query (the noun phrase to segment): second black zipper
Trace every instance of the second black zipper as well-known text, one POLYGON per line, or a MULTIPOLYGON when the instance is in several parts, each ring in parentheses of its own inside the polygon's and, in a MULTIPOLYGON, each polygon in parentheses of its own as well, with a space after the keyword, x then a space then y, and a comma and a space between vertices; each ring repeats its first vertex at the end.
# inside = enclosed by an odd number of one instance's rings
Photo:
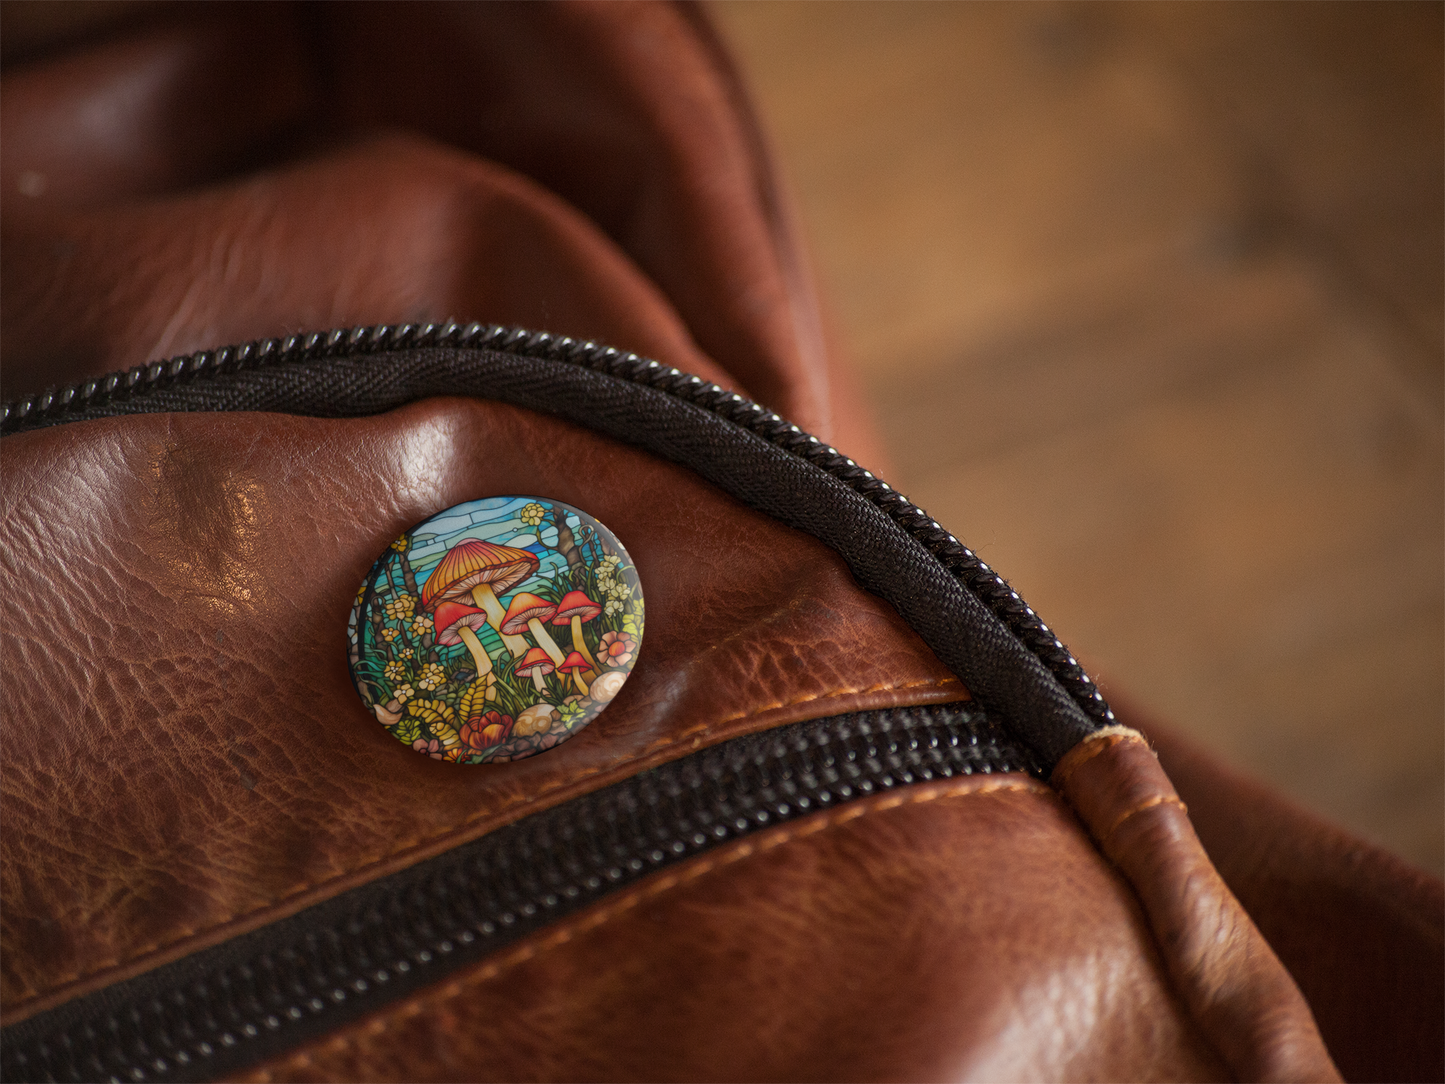
POLYGON ((514 823, 442 855, 261 928, 5 1028, 0 1056, 4 1079, 34 1081, 163 1081, 211 1078, 261 1062, 389 1003, 651 873, 757 831, 899 786, 978 773, 1021 772, 1042 776, 1036 757, 975 702, 840 715, 735 739, 514 823))

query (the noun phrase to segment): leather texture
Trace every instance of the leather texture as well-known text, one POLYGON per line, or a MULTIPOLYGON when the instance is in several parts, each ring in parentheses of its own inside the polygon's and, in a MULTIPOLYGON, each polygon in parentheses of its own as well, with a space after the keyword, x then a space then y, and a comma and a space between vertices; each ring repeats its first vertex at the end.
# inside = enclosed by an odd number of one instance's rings
MULTIPOLYGON (((687 472, 568 424, 496 403, 438 399, 369 419, 180 415, 103 420, 5 438, 0 559, 6 687, 0 784, 0 1011, 7 1023, 274 918, 643 767, 728 737, 854 708, 957 699, 967 694, 885 604, 860 590, 830 550, 732 502, 687 472), (566 746, 498 772, 468 773, 405 753, 363 714, 345 672, 345 616, 370 562, 403 528, 456 501, 509 491, 553 495, 594 513, 622 537, 647 584, 649 631, 636 673, 607 713, 566 746)), ((787 211, 736 79, 698 12, 669 4, 150 6, 6 64, 0 96, 0 334, 6 396, 225 342, 364 323, 457 319, 527 324, 636 350, 753 396, 880 472, 882 459, 828 343, 787 211)), ((1330 1078, 1291 985, 1209 866, 1153 757, 1129 740, 1085 762, 1062 787, 1083 819, 1022 777, 920 787, 787 827, 643 883, 433 990, 261 1071, 272 1078, 703 1077, 1330 1078), (445 1009, 424 1028, 415 1006, 445 1009)), ((1429 1065, 1432 1030, 1414 984, 1431 971, 1392 957, 1438 943, 1438 884, 1228 781, 1200 824, 1205 846, 1303 986, 1352 1076, 1429 1065), (1382 1048, 1418 1045, 1392 1062, 1382 1048)), ((1185 778, 1207 792, 1221 776, 1188 763, 1185 778)))
POLYGON ((28 676, 8 693, 5 776, 3 1001, 5 1022, 265 922, 580 793, 731 736, 860 708, 963 699, 967 694, 886 603, 858 589, 839 557, 811 538, 746 509, 684 470, 565 423, 494 402, 432 400, 370 419, 333 420, 247 414, 150 416, 89 422, 7 438, 0 502, 0 589, 4 671, 28 676), (366 713, 349 679, 345 622, 370 566, 396 536, 436 511, 479 496, 540 493, 588 510, 618 534, 637 565, 648 599, 647 639, 634 674, 610 708, 572 742, 502 770, 465 771, 407 753, 366 713))
POLYGON ((1095 852, 1058 796, 1028 777, 998 776, 920 785, 785 825, 653 878, 407 1001, 238 1077, 250 1081, 530 1079, 913 1080, 1228 1080, 1229 1074, 1175 995, 1130 887, 1095 852))

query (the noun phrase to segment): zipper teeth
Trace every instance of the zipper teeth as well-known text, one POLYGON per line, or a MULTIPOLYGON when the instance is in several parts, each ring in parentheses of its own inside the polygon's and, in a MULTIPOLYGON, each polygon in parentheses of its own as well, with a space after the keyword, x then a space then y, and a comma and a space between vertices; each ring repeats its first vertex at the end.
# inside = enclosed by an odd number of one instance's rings
POLYGON ((729 742, 541 814, 426 864, 424 875, 347 905, 270 945, 256 945, 230 961, 194 969, 164 990, 111 998, 63 1023, 17 1035, 30 1021, 7 1030, 3 1054, 5 1079, 162 1081, 223 1073, 304 1041, 500 948, 551 920, 662 867, 771 826, 896 786, 963 775, 1021 771, 1041 775, 1033 755, 980 707, 968 702, 934 708, 889 710, 834 717, 729 742))
POLYGON ((352 357, 387 350, 428 347, 482 348, 574 364, 659 390, 712 412, 818 467, 866 498, 927 549, 1035 655, 1088 716, 1106 726, 1115 718, 1103 695, 1062 642, 1002 577, 919 507, 851 459, 757 403, 681 370, 597 342, 507 326, 447 323, 383 325, 293 335, 185 355, 45 391, 0 406, 0 435, 60 422, 94 408, 142 396, 159 388, 213 378, 222 374, 269 368, 311 360, 352 357))

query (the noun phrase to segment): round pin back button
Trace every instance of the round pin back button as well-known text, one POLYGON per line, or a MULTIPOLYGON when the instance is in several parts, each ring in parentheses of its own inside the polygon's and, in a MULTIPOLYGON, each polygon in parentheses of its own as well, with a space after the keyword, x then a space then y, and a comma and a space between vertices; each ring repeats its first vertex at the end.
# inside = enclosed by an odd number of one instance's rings
POLYGON ((398 538, 379 557, 357 595, 348 626, 351 674, 365 707, 393 737, 414 750, 440 760, 466 764, 505 762, 535 755, 567 740, 591 722, 616 696, 634 666, 643 637, 644 601, 637 572, 618 538, 593 516, 558 500, 528 496, 501 496, 466 502, 432 516, 398 538))

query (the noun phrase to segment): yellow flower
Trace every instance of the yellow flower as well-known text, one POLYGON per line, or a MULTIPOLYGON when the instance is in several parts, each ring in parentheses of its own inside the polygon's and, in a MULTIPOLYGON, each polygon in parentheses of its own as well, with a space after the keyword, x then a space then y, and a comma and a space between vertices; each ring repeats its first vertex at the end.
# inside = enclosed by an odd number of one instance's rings
POLYGON ((395 698, 401 703, 405 703, 416 695, 413 687, 409 684, 403 684, 394 689, 395 698))
POLYGON ((414 650, 410 648, 406 648, 400 652, 400 658, 405 659, 410 659, 414 657, 414 650))
POLYGON ((539 526, 545 514, 544 507, 535 501, 524 506, 520 511, 518 515, 523 522, 533 527, 539 526))
POLYGON ((430 663, 423 666, 421 673, 417 680, 417 685, 424 690, 433 690, 445 683, 446 679, 444 671, 438 664, 430 663))
POLYGON ((414 610, 417 599, 410 595, 401 595, 386 604, 385 609, 387 616, 395 620, 402 621, 409 619, 414 610))
POLYGON ((408 545, 408 541, 404 536, 394 541, 390 544, 390 548, 395 551, 401 553, 406 552, 408 545))
POLYGON ((430 630, 434 627, 433 619, 425 614, 421 614, 416 616, 412 622, 411 628, 413 635, 420 637, 430 630))
POLYGON ((405 672, 404 668, 400 662, 396 661, 390 661, 385 666, 383 672, 388 681, 395 682, 401 679, 405 672))
POLYGON ((400 634, 400 630, 393 628, 384 628, 381 633, 382 637, 388 642, 394 641, 400 634))

